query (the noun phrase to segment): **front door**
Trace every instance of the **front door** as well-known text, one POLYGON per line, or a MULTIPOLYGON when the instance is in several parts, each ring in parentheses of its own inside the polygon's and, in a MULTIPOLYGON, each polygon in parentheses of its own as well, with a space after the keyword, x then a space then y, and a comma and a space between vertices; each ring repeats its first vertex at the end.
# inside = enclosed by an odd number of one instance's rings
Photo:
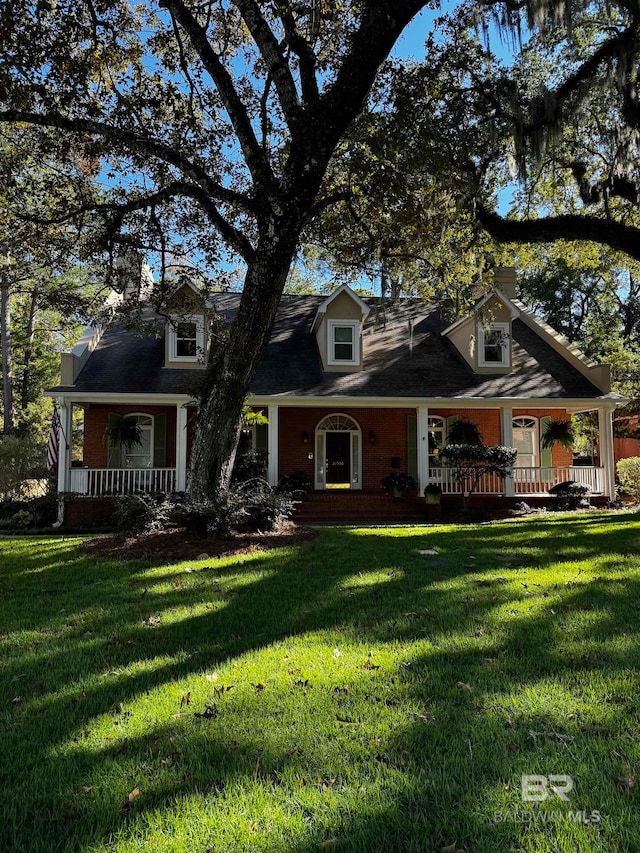
POLYGON ((326 432, 326 487, 349 487, 351 482, 351 433, 346 431, 339 432, 326 432))

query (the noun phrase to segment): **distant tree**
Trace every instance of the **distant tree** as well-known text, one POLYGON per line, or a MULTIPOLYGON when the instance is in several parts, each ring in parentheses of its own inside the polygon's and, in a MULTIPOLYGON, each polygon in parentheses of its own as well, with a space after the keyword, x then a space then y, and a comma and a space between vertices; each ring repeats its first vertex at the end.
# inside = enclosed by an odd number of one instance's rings
POLYGON ((29 128, 9 129, 5 127, 0 134, 0 170, 3 180, 0 190, 0 208, 3 214, 0 220, 0 336, 2 344, 2 396, 3 434, 10 434, 14 429, 29 430, 40 424, 41 391, 54 380, 59 370, 58 352, 63 345, 74 340, 81 325, 96 309, 96 303, 104 289, 92 274, 85 238, 81 231, 65 223, 44 226, 23 215, 28 208, 45 214, 61 201, 51 193, 49 177, 55 173, 57 192, 65 190, 68 199, 74 188, 86 193, 93 191, 94 184, 86 164, 78 158, 72 163, 58 160, 57 153, 62 135, 38 134, 29 128))

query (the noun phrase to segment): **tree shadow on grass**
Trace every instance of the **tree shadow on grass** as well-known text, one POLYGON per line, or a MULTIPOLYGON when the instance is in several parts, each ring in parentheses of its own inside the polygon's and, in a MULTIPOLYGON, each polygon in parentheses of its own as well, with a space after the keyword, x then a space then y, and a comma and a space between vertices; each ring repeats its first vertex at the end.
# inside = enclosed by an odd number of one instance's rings
MULTIPOLYGON (((12 631, 24 626, 39 637, 16 635, 2 666, 7 728, 2 775, 8 794, 0 841, 3 850, 83 849, 144 826, 144 817, 187 797, 206 798, 224 811, 228 791, 241 785, 293 812, 290 843, 279 848, 258 832, 248 848, 238 838, 211 849, 315 849, 328 840, 333 849, 429 850, 458 838, 478 850, 526 849, 521 826, 492 824, 491 808, 504 803, 504 787, 521 773, 544 772, 526 737, 527 726, 557 728, 557 713, 521 717, 516 734, 508 731, 497 694, 533 690, 555 675, 606 670, 609 679, 640 664, 635 648, 594 651, 593 645, 635 630, 633 618, 640 596, 636 579, 623 589, 619 578, 607 578, 638 542, 638 528, 620 529, 623 517, 615 517, 608 531, 601 518, 583 517, 558 526, 560 538, 541 520, 524 532, 518 524, 460 530, 410 530, 408 536, 356 530, 326 530, 318 540, 286 551, 222 562, 186 574, 149 566, 99 563, 78 558, 71 546, 46 551, 39 570, 32 554, 28 573, 23 561, 5 561, 3 576, 12 631), (295 640, 318 631, 331 642, 398 647, 397 659, 380 670, 354 668, 348 693, 342 694, 340 682, 321 687, 328 694, 320 710, 329 720, 322 743, 307 742, 297 719, 306 704, 291 684, 275 698, 241 695, 257 728, 247 733, 218 699, 220 718, 198 720, 188 708, 175 714, 149 720, 140 734, 114 708, 132 706, 157 688, 242 659, 246 653, 295 640), (570 559, 601 559, 596 578, 563 590, 559 612, 533 592, 514 588, 512 569, 495 562, 505 549, 538 568, 553 565, 568 541, 580 551, 570 559), (103 715, 112 714, 111 746, 97 746, 84 733, 103 715), (565 627, 593 610, 599 619, 579 621, 580 637, 592 646, 567 653, 565 627), (122 812, 121 807, 141 765, 153 768, 143 795, 122 812), (110 791, 80 797, 82 785, 106 778, 123 780, 110 791), (309 818, 302 829, 294 821, 295 806, 308 800, 309 818), (502 628, 498 609, 512 606, 524 610, 502 628), (371 712, 364 720, 349 719, 364 694, 371 712), (382 720, 388 736, 380 746, 367 739, 382 720), (475 638, 458 646, 448 641, 452 634, 475 638), (438 555, 419 554, 435 544, 438 555)), ((542 755, 545 769, 557 755, 549 750, 542 755)))

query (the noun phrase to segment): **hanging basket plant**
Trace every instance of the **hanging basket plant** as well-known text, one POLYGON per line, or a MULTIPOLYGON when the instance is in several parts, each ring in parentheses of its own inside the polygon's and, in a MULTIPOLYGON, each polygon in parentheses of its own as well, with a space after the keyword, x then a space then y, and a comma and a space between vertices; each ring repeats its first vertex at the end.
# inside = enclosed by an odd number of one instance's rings
POLYGON ((104 435, 104 439, 109 445, 117 447, 123 447, 130 451, 134 447, 142 445, 142 429, 137 420, 128 416, 121 414, 112 414, 109 418, 108 422, 104 435))
POLYGON ((544 449, 551 449, 557 444, 562 447, 570 449, 573 448, 575 437, 572 423, 568 420, 550 420, 547 424, 541 437, 541 444, 544 449))
POLYGON ((482 445, 483 438, 477 425, 464 418, 458 418, 449 426, 447 441, 449 445, 469 445, 478 446, 482 445))

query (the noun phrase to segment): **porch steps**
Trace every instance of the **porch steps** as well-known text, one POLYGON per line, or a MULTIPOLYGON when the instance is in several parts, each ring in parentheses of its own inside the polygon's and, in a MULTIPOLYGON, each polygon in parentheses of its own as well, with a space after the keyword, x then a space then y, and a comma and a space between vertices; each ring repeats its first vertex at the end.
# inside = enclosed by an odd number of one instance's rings
POLYGON ((294 520, 300 523, 333 523, 340 524, 361 523, 365 524, 376 523, 424 523, 428 521, 427 507, 424 500, 413 496, 398 498, 392 497, 380 492, 370 493, 363 491, 346 491, 331 491, 311 492, 306 494, 296 509, 294 520))

